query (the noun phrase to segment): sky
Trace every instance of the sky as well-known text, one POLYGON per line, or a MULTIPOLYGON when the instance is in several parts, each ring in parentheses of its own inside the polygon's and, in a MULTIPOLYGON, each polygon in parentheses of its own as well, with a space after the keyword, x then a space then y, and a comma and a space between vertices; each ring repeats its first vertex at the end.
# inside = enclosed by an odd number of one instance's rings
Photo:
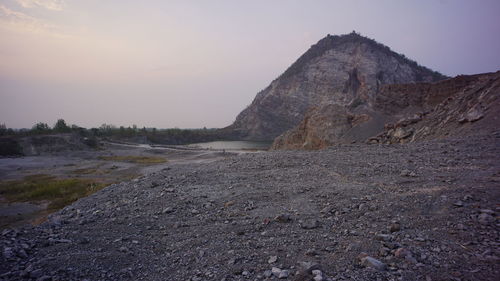
POLYGON ((365 0, 312 1, 278 0, 171 0, 0 0, 0 123, 13 128, 29 128, 39 121, 52 125, 60 118, 83 127, 97 127, 104 123, 115 125, 166 128, 208 128, 223 127, 232 123, 239 112, 251 103, 256 94, 276 78, 312 45, 328 34, 345 34, 355 31, 386 45, 425 66, 450 76, 498 71, 500 66, 500 1, 496 0, 365 0))

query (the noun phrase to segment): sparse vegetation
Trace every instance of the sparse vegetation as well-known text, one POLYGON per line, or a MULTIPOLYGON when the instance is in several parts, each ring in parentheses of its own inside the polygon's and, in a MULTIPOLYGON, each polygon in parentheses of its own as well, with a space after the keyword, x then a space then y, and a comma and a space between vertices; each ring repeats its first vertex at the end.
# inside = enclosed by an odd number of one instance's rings
POLYGON ((18 142, 15 140, 11 138, 5 137, 1 137, 0 140, 0 156, 18 156, 22 155, 22 150, 18 142))
POLYGON ((45 200, 50 201, 48 209, 59 209, 70 204, 78 199, 89 195, 103 188, 107 184, 89 179, 59 178, 49 175, 40 174, 36 175, 27 176, 22 180, 6 181, 0 184, 0 194, 12 202, 40 201, 45 200))
POLYGON ((106 169, 88 168, 80 168, 82 169, 77 169, 72 171, 71 173, 77 175, 83 175, 96 174, 103 175, 101 174, 106 174, 110 172, 110 170, 106 169))
POLYGON ((423 66, 401 54, 395 52, 388 47, 370 38, 361 35, 353 31, 352 33, 343 35, 329 35, 315 44, 285 71, 280 77, 280 79, 286 79, 300 72, 305 65, 314 58, 322 56, 327 51, 337 46, 347 43, 366 43, 376 48, 380 51, 395 58, 402 63, 408 64, 418 70, 417 77, 416 77, 419 82, 425 75, 431 75, 435 81, 441 80, 447 78, 447 77, 436 71, 433 71, 423 66))
POLYGON ((58 119, 53 128, 54 131, 60 133, 66 133, 71 132, 71 128, 67 125, 64 119, 58 119))
POLYGON ((127 162, 131 163, 142 164, 155 164, 164 163, 168 160, 162 157, 144 156, 123 155, 121 156, 100 156, 99 159, 109 161, 127 162))

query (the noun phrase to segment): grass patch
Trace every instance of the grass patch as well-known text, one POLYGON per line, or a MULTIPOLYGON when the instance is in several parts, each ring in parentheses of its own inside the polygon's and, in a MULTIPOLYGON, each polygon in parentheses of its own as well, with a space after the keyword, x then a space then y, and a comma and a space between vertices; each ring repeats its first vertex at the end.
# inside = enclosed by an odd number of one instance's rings
POLYGON ((140 164, 156 164, 168 162, 165 158, 161 157, 143 156, 133 156, 129 155, 127 156, 100 156, 99 159, 109 161, 126 162, 140 164))
POLYGON ((78 169, 71 171, 71 174, 79 176, 80 175, 91 175, 89 174, 100 175, 108 174, 112 171, 110 169, 106 169, 88 168, 80 168, 82 169, 78 169))
POLYGON ((72 174, 81 175, 95 174, 99 171, 97 169, 91 168, 81 168, 83 169, 78 169, 74 170, 71 172, 72 174))
POLYGON ((27 176, 22 180, 7 181, 0 184, 0 194, 10 201, 19 201, 23 202, 28 201, 37 201, 46 200, 50 201, 48 208, 51 209, 59 209, 70 204, 78 199, 89 195, 101 189, 106 186, 106 184, 88 179, 77 179, 71 178, 65 179, 57 178, 54 176, 41 174, 43 175, 35 175, 27 176))

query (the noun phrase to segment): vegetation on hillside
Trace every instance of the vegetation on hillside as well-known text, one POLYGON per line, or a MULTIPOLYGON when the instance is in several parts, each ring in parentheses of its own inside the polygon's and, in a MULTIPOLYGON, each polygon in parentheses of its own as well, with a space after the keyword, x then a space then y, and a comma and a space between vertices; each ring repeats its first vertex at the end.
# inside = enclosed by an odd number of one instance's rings
POLYGON ((447 78, 445 75, 420 65, 415 61, 408 58, 403 54, 396 53, 387 46, 380 43, 371 38, 365 37, 353 31, 352 33, 343 35, 331 35, 329 34, 315 44, 311 46, 309 50, 297 59, 279 78, 284 79, 288 78, 300 72, 305 65, 314 58, 322 56, 325 52, 329 50, 347 43, 363 43, 367 44, 371 47, 376 49, 389 56, 395 57, 400 63, 408 64, 417 70, 417 81, 421 81, 426 76, 431 75, 434 81, 441 80, 447 78))

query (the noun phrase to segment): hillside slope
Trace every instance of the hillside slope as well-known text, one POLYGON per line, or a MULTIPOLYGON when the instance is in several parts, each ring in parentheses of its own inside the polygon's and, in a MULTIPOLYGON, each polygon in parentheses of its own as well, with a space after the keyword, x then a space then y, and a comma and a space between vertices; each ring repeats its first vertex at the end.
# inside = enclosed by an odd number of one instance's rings
POLYGON ((293 128, 303 119, 306 112, 311 106, 318 107, 328 104, 337 104, 358 112, 370 111, 378 89, 384 84, 406 83, 423 81, 430 82, 445 79, 443 75, 423 67, 373 40, 354 33, 340 36, 327 36, 314 45, 293 64, 278 78, 256 96, 252 104, 240 113, 233 124, 226 129, 239 139, 264 140, 271 140, 289 129, 293 128))

